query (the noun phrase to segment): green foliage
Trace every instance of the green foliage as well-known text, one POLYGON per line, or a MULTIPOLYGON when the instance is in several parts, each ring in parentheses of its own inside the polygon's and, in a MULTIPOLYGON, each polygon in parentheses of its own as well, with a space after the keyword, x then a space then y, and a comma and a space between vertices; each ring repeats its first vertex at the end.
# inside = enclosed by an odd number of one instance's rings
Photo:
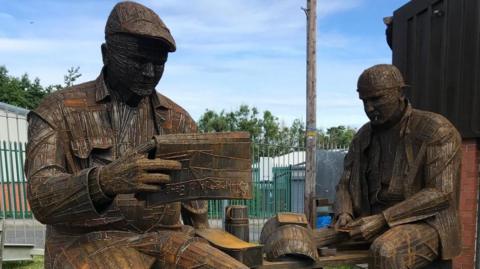
POLYGON ((8 262, 4 262, 2 265, 4 269, 12 269, 16 268, 20 269, 43 269, 44 267, 44 256, 34 256, 32 261, 28 261, 8 262))
POLYGON ((64 87, 73 85, 73 82, 81 76, 79 72, 79 67, 67 69, 67 75, 64 76, 65 85, 51 85, 47 87, 42 87, 38 78, 32 79, 29 78, 28 74, 25 74, 20 77, 16 77, 8 75, 8 71, 5 66, 0 66, 0 102, 2 102, 21 107, 29 109, 37 107, 43 97, 53 91, 58 90, 64 87))
POLYGON ((327 145, 331 145, 337 147, 348 147, 354 136, 356 132, 356 130, 352 128, 341 125, 340 126, 328 128, 326 131, 320 130, 317 137, 317 145, 320 147, 327 147, 327 145))
MULTIPOLYGON (((249 131, 255 144, 263 144, 276 145, 275 152, 269 152, 269 154, 281 154, 297 150, 302 150, 305 146, 305 123, 299 119, 295 119, 290 126, 284 126, 277 117, 267 110, 260 114, 257 108, 245 105, 241 105, 237 110, 228 112, 223 110, 219 113, 212 110, 207 109, 198 122, 200 132, 249 131)), ((328 128, 326 131, 322 130, 318 131, 318 145, 334 145, 338 147, 348 147, 352 139, 356 132, 353 128, 342 126, 328 128)), ((258 152, 261 156, 264 152, 258 152)))
POLYGON ((251 135, 252 139, 255 143, 254 156, 278 155, 301 149, 305 144, 305 125, 301 120, 296 119, 289 128, 280 123, 278 117, 274 116, 269 110, 260 113, 257 108, 246 105, 241 105, 237 110, 228 112, 222 111, 218 113, 212 110, 207 109, 198 122, 200 132, 216 132, 239 131, 248 131, 251 135), (275 147, 259 147, 258 144, 264 144, 275 145, 275 147), (269 152, 262 152, 267 150, 269 152))
POLYGON ((222 111, 218 113, 212 110, 207 109, 198 122, 200 132, 248 131, 256 143, 280 145, 288 145, 292 147, 304 147, 305 125, 301 120, 297 119, 293 122, 292 126, 288 127, 280 123, 278 117, 274 116, 271 112, 267 110, 260 114, 257 108, 246 105, 241 105, 237 110, 228 112, 222 111))
POLYGON ((78 66, 76 67, 72 67, 67 70, 67 74, 65 75, 64 76, 64 83, 65 87, 71 87, 76 80, 81 77, 81 73, 79 71, 80 67, 78 66))

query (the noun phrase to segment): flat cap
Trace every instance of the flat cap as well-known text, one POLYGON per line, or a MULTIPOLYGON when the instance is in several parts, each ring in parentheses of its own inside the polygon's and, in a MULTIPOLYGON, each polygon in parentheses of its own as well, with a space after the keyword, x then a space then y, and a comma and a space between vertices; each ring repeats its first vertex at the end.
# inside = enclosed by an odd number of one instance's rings
POLYGON ((363 95, 368 96, 379 92, 406 87, 407 86, 405 83, 402 75, 398 68, 393 65, 389 64, 380 64, 371 67, 363 71, 358 80, 357 85, 357 91, 363 95))
POLYGON ((169 52, 174 52, 176 49, 175 41, 166 25, 154 11, 138 3, 130 1, 125 1, 117 4, 115 6, 112 10, 108 18, 105 28, 105 35, 107 39, 109 35, 112 35, 118 33, 123 33, 148 37, 162 40, 167 46, 169 52))

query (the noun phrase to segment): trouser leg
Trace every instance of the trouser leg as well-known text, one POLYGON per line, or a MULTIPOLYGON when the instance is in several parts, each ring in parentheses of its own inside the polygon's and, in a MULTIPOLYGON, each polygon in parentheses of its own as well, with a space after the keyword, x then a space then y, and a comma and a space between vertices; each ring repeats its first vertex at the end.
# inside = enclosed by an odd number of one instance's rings
POLYGON ((54 268, 99 268, 103 269, 118 268, 150 268, 155 265, 157 267, 167 269, 173 268, 184 269, 202 268, 207 269, 247 269, 247 267, 221 251, 210 246, 207 242, 202 239, 192 237, 184 233, 168 231, 160 231, 144 234, 138 234, 126 232, 97 232, 88 234, 79 239, 71 246, 63 250, 55 261, 54 268))
POLYGON ((427 265, 439 257, 439 237, 437 231, 432 227, 424 223, 418 223, 416 224, 407 224, 394 227, 375 239, 370 248, 372 252, 374 260, 374 268, 379 269, 406 269, 421 268, 427 265))
POLYGON ((191 237, 183 233, 168 233, 159 232, 143 235, 131 243, 130 246, 147 255, 156 257, 156 267, 161 268, 176 268, 181 269, 200 268, 208 269, 248 269, 248 267, 234 259, 230 256, 219 250, 211 246, 203 239, 195 237, 191 237))

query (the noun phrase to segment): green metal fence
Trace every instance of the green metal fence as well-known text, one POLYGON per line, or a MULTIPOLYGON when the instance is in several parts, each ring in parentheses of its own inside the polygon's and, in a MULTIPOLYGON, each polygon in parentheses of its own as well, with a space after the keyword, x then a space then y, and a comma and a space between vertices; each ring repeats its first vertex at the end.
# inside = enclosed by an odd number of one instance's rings
POLYGON ((22 143, 2 141, 0 144, 0 184, 2 192, 0 194, 0 198, 2 202, 2 206, 0 209, 0 216, 7 218, 32 218, 32 213, 28 204, 26 196, 27 183, 24 174, 24 165, 26 144, 22 143))
MULTIPOLYGON (((291 211, 292 200, 291 187, 292 167, 304 161, 304 151, 300 148, 287 148, 283 147, 279 152, 279 146, 260 144, 254 144, 252 147, 253 157, 252 171, 253 185, 253 200, 218 200, 209 202, 209 216, 212 218, 223 218, 223 210, 226 205, 240 204, 247 205, 249 209, 249 216, 255 218, 267 218, 279 212, 286 211, 291 211)), ((0 182, 2 191, 0 195, 2 206, 0 209, 0 215, 9 218, 13 217, 20 218, 32 218, 32 213, 26 199, 26 193, 27 183, 24 175, 25 143, 9 142, 3 140, 0 144, 0 182)))
POLYGON ((292 211, 292 204, 294 204, 294 200, 292 200, 292 175, 293 171, 298 170, 298 165, 304 164, 305 152, 303 148, 290 147, 261 144, 254 144, 252 147, 253 157, 252 171, 253 187, 253 200, 213 200, 209 201, 209 219, 223 219, 225 206, 230 205, 247 205, 249 213, 249 218, 266 220, 278 212, 283 212, 292 211))
POLYGON ((286 167, 274 167, 272 170, 272 180, 260 180, 260 172, 258 168, 254 168, 252 171, 253 185, 253 200, 228 200, 224 201, 214 200, 209 201, 209 218, 219 218, 223 217, 223 210, 226 205, 244 205, 248 206, 249 213, 249 217, 258 218, 263 218, 272 216, 278 212, 284 212, 291 211, 291 195, 290 191, 291 187, 291 175, 292 171, 291 166, 286 167))
MULTIPOLYGON (((303 208, 303 204, 299 206, 295 203, 303 203, 303 193, 295 194, 292 190, 292 177, 294 173, 298 174, 298 170, 304 169, 305 151, 301 148, 259 144, 252 144, 252 160, 253 200, 215 200, 209 201, 209 216, 213 227, 221 227, 223 222, 225 206, 230 205, 247 205, 249 210, 249 218, 256 224, 250 228, 256 231, 253 240, 257 237, 260 230, 266 220, 278 212, 293 211, 297 208, 303 208)), ((2 204, 0 211, 0 216, 5 218, 24 219, 32 218, 32 213, 28 204, 26 196, 27 183, 24 174, 25 149, 26 144, 22 143, 1 141, 0 146, 0 180, 2 192, 0 192, 2 204)))

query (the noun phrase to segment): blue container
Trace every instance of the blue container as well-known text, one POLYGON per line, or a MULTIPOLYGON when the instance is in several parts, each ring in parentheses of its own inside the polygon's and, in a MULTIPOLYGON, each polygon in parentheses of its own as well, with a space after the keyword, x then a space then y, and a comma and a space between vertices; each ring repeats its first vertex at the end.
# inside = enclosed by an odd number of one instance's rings
POLYGON ((329 226, 332 222, 332 217, 328 215, 324 216, 318 216, 317 219, 316 224, 316 228, 324 228, 329 226))

